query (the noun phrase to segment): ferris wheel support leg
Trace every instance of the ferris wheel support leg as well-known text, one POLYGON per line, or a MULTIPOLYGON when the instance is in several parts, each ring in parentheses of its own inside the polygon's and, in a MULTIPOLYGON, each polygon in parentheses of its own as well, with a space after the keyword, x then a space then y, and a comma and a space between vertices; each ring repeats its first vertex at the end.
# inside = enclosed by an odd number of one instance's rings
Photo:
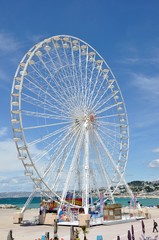
POLYGON ((23 212, 25 211, 27 207, 30 203, 33 198, 34 195, 36 191, 36 187, 29 196, 21 211, 21 213, 25 213, 23 212))
POLYGON ((120 172, 118 168, 115 164, 113 158, 112 159, 111 155, 108 150, 99 136, 100 135, 96 132, 98 131, 95 132, 97 137, 103 148, 105 152, 108 157, 108 158, 113 166, 116 172, 117 172, 121 182, 123 183, 127 190, 129 194, 133 199, 134 197, 134 195, 132 191, 128 185, 125 179, 121 173, 120 172))
POLYGON ((81 146, 83 138, 83 133, 84 135, 83 130, 80 136, 75 150, 75 154, 72 161, 69 172, 68 173, 64 186, 61 198, 61 202, 60 207, 62 206, 65 201, 64 201, 66 197, 68 187, 71 176, 73 172, 74 167, 77 159, 79 155, 79 153, 81 146))
POLYGON ((85 214, 88 214, 89 210, 89 132, 87 120, 84 125, 85 131, 85 158, 84 175, 85 180, 84 183, 84 205, 83 203, 85 214))
POLYGON ((132 198, 134 197, 134 195, 132 191, 126 181, 124 177, 122 176, 124 175, 119 174, 121 181, 124 185, 127 191, 132 198))

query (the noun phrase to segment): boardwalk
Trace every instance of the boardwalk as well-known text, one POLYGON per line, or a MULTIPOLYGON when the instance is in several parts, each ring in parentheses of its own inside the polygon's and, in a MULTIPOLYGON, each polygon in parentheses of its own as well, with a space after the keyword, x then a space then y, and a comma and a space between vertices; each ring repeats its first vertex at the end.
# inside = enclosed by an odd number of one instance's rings
MULTIPOLYGON (((42 225, 32 226, 21 226, 18 224, 13 224, 13 213, 16 211, 12 209, 7 209, 5 210, 1 209, 0 212, 0 239, 5 240, 7 239, 7 235, 10 229, 14 230, 13 231, 13 236, 15 240, 34 240, 39 238, 37 237, 40 237, 46 233, 44 232, 50 232, 50 237, 53 237, 53 227, 51 226, 42 225)), ((135 240, 139 240, 142 234, 142 229, 141 220, 135 220, 137 221, 118 224, 110 225, 106 225, 94 226, 88 229, 87 239, 90 240, 95 240, 97 239, 97 235, 102 235, 104 240, 115 240, 117 239, 117 235, 119 235, 121 240, 127 240, 127 234, 128 230, 131 230, 131 225, 133 225, 135 234, 135 240)), ((159 224, 159 209, 155 208, 154 209, 150 209, 151 217, 151 219, 144 219, 146 234, 146 236, 152 236, 153 238, 157 235, 156 233, 152 233, 153 223, 153 219, 155 219, 159 224)), ((70 240, 70 228, 66 226, 59 226, 58 229, 58 233, 59 239, 64 238, 64 240, 70 240)), ((28 219, 32 218, 38 214, 38 210, 34 209, 30 210, 25 211, 25 218, 28 219)), ((83 235, 81 230, 80 237, 80 239, 83 240, 83 235)))

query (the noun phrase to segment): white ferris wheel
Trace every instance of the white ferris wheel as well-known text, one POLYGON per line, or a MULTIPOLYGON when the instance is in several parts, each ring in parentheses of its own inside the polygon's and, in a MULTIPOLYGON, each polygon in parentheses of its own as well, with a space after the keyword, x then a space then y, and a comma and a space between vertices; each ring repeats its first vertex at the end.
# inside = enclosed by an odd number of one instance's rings
POLYGON ((106 62, 95 49, 85 42, 75 37, 64 35, 60 35, 46 39, 32 47, 25 55, 18 66, 13 82, 11 97, 11 119, 14 139, 18 153, 18 157, 24 166, 25 170, 25 175, 30 177, 34 183, 36 189, 40 189, 51 197, 56 197, 61 202, 65 201, 67 193, 70 192, 82 196, 82 204, 87 214, 89 206, 89 198, 92 193, 99 198, 101 192, 109 196, 114 202, 113 193, 119 184, 124 180, 123 176, 128 158, 129 136, 127 115, 123 98, 119 87, 114 75, 106 62))

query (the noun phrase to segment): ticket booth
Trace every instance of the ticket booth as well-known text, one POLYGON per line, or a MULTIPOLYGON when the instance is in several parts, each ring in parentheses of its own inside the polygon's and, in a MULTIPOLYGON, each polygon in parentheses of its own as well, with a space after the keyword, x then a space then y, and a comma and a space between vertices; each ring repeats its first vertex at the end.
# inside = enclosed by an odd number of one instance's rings
POLYGON ((108 220, 117 220, 122 219, 122 205, 120 204, 107 204, 109 205, 105 205, 103 209, 103 218, 105 221, 108 220))

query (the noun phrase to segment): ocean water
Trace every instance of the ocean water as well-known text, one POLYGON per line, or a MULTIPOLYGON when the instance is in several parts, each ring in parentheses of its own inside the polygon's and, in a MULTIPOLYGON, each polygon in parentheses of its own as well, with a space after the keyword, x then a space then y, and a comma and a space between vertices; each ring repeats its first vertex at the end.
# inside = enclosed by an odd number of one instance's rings
MULTIPOLYGON (((28 198, 26 197, 21 197, 19 198, 0 198, 0 204, 10 204, 15 205, 20 208, 23 207, 28 198)), ((139 198, 137 199, 140 204, 142 204, 142 206, 146 206, 150 207, 154 206, 159 205, 159 198, 139 198)), ((29 208, 39 208, 40 201, 41 201, 40 197, 34 197, 28 207, 29 208)), ((129 202, 132 200, 129 198, 115 198, 115 202, 118 203, 122 204, 122 206, 127 206, 129 205, 128 201, 129 202)))
MULTIPOLYGON (((17 198, 0 198, 0 204, 10 204, 15 205, 19 208, 23 207, 26 202, 28 198, 26 197, 21 197, 17 198)), ((41 199, 40 197, 34 197, 28 207, 29 208, 39 208, 39 206, 41 199)))

